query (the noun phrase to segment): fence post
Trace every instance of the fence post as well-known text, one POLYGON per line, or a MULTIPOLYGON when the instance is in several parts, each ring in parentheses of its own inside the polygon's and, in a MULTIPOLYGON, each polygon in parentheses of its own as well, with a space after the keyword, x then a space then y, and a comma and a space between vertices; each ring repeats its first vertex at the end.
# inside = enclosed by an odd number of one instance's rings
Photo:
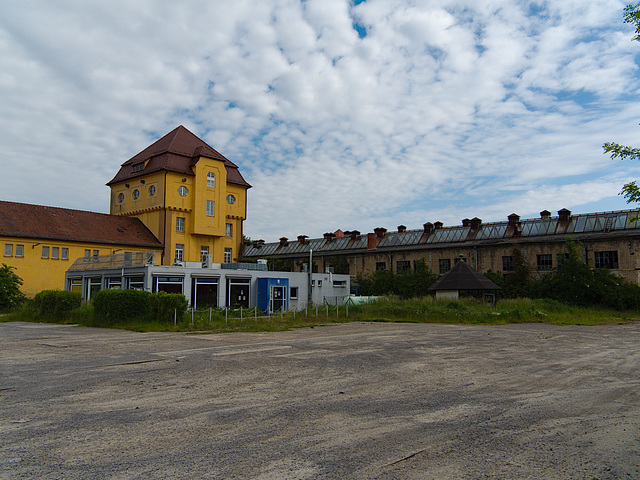
POLYGON ((336 305, 336 318, 339 318, 339 307, 340 306, 336 305))
POLYGON ((328 320, 329 313, 328 302, 326 305, 326 317, 328 320))
POLYGON ((349 303, 347 300, 346 305, 346 315, 347 319, 349 317, 348 310, 349 303))
POLYGON ((225 325, 228 325, 228 307, 225 307, 225 325))
POLYGON ((212 307, 210 307, 209 312, 209 323, 211 323, 212 313, 212 307))
POLYGON ((243 319, 243 309, 241 305, 240 310, 240 320, 242 323, 243 319))
POLYGON ((191 324, 194 325, 194 309, 192 306, 191 311, 191 324))
POLYGON ((254 319, 257 324, 257 307, 258 306, 254 307, 254 319))
POLYGON ((316 303, 315 310, 316 310, 315 312, 316 320, 318 316, 318 306, 316 303))
POLYGON ((177 309, 174 309, 174 326, 177 325, 177 309))

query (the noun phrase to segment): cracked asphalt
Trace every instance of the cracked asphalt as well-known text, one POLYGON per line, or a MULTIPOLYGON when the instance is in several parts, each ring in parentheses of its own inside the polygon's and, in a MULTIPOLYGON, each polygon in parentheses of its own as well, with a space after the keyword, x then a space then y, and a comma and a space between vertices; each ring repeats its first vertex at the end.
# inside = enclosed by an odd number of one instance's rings
POLYGON ((396 479, 640 479, 640 323, 591 327, 532 324, 493 326, 363 323, 341 324, 286 332, 214 334, 144 333, 48 324, 0 323, 0 479, 396 479))

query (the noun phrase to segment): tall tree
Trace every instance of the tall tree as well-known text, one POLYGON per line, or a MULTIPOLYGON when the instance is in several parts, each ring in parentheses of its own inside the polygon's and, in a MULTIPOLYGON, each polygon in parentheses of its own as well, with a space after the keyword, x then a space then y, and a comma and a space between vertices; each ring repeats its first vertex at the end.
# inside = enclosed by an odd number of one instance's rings
MULTIPOLYGON (((620 158, 621 159, 631 159, 640 160, 640 148, 631 147, 612 142, 608 142, 603 145, 604 152, 610 154, 612 159, 620 158)), ((627 5, 624 10, 624 22, 636 26, 635 34, 632 40, 636 41, 640 41, 640 2, 636 5, 627 5)), ((640 201, 640 186, 634 181, 624 185, 622 189, 621 193, 626 199, 628 203, 640 201)))

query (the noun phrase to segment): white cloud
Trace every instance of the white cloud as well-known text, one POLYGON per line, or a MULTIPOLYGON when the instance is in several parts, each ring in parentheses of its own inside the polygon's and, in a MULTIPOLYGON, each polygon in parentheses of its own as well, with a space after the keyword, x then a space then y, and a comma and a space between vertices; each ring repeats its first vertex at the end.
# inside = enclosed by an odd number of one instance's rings
POLYGON ((109 191, 103 185, 115 174, 119 165, 178 124, 185 125, 238 165, 250 184, 247 235, 268 239, 305 233, 314 237, 339 227, 369 231, 377 225, 418 227, 427 220, 458 223, 464 216, 501 220, 514 210, 524 215, 547 208, 579 208, 597 201, 624 209, 624 201, 616 195, 621 185, 639 171, 631 162, 615 162, 602 154, 601 144, 610 140, 633 144, 638 137, 638 42, 631 42, 632 29, 622 23, 622 1, 592 0, 554 2, 445 0, 368 0, 356 6, 345 0, 286 0, 219 2, 68 2, 19 2, 0 4, 0 135, 3 199, 106 211, 109 191), (367 30, 363 39, 353 27, 354 22, 367 30))

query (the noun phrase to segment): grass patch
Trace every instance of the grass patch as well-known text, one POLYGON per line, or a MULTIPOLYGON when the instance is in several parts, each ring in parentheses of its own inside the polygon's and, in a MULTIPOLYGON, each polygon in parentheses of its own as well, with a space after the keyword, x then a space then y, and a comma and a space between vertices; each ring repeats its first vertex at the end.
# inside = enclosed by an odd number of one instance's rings
POLYGON ((107 325, 100 321, 90 304, 84 304, 62 319, 42 317, 29 303, 8 315, 0 317, 0 321, 23 321, 79 324, 84 326, 116 328, 144 332, 208 332, 212 333, 235 332, 271 332, 348 322, 389 322, 494 325, 520 323, 547 323, 559 325, 594 325, 640 321, 640 311, 618 311, 599 308, 571 306, 551 299, 502 299, 494 306, 484 304, 473 298, 465 298, 457 300, 437 300, 431 297, 403 300, 392 297, 374 303, 355 306, 315 306, 305 311, 271 315, 265 315, 258 309, 224 310, 215 309, 191 312, 179 315, 175 322, 146 320, 141 317, 123 321, 112 321, 107 325))

